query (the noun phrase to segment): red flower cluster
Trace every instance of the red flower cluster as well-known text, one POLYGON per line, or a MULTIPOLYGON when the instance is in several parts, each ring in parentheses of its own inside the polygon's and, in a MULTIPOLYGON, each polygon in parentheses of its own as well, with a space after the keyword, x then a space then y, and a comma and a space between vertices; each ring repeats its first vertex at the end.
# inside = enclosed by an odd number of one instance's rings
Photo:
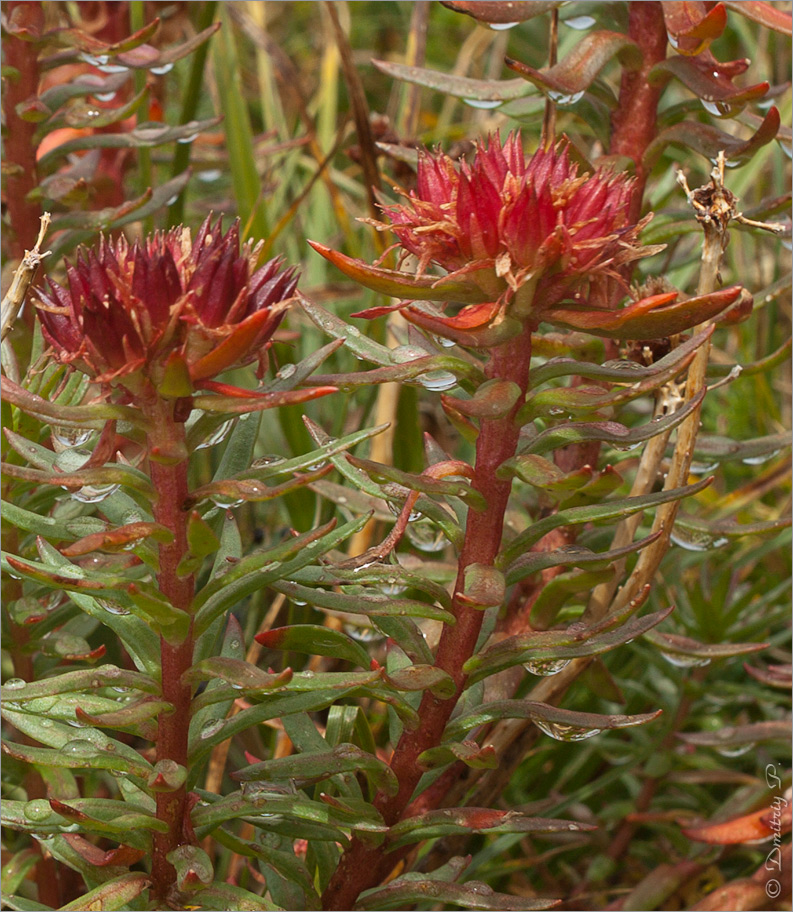
MULTIPOLYGON (((564 145, 538 150, 527 162, 518 134, 511 134, 503 144, 496 136, 478 145, 472 162, 458 165, 443 153, 420 153, 416 188, 405 203, 383 209, 391 223, 375 223, 378 228, 394 231, 404 252, 418 257, 417 275, 365 264, 314 242, 312 246, 352 278, 373 289, 396 297, 469 304, 453 317, 407 301, 398 305, 407 319, 428 330, 473 345, 497 344, 513 331, 506 326, 528 319, 620 338, 645 338, 679 332, 710 317, 738 298, 739 288, 676 304, 677 293, 657 295, 616 311, 613 306, 628 291, 622 267, 663 248, 640 245, 638 237, 644 223, 628 224, 632 179, 603 170, 580 176, 564 145), (445 275, 427 275, 430 265, 441 267, 445 275)), ((396 308, 379 307, 358 315, 375 317, 396 308)))
POLYGON ((293 269, 282 271, 280 259, 273 259, 255 271, 258 249, 246 244, 240 249, 238 221, 223 235, 221 219, 213 226, 208 216, 193 241, 190 230, 179 227, 132 244, 122 237, 113 242, 103 237, 96 249, 79 250, 76 264, 67 266, 68 287, 48 279, 48 290, 38 290, 38 307, 44 335, 61 362, 72 363, 100 383, 120 383, 136 391, 145 378, 163 391, 177 378, 178 395, 186 395, 193 383, 199 384, 228 368, 254 360, 279 324, 298 283, 293 269))

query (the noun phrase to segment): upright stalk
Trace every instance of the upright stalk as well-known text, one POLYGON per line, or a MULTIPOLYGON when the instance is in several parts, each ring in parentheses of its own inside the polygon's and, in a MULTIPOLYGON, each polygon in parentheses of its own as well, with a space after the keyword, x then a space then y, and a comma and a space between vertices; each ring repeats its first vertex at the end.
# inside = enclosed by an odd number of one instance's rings
POLYGON ((640 48, 642 63, 638 69, 623 71, 619 95, 619 103, 612 115, 612 132, 609 152, 614 155, 624 155, 634 160, 636 179, 629 216, 631 222, 639 221, 647 176, 643 163, 644 153, 657 132, 657 108, 663 89, 663 84, 652 84, 649 80, 650 72, 656 64, 665 59, 668 39, 661 2, 636 0, 629 4, 629 36, 640 48))
MULTIPOLYGON (((400 819, 408 806, 422 773, 417 759, 424 751, 440 743, 446 725, 467 681, 462 666, 474 653, 484 614, 459 599, 464 590, 466 568, 475 563, 492 567, 501 545, 504 519, 512 482, 496 478, 497 469, 516 453, 520 429, 514 419, 528 389, 531 354, 531 325, 527 322, 521 335, 493 350, 486 371, 488 379, 499 378, 516 382, 524 394, 504 417, 482 420, 478 438, 472 484, 486 499, 486 507, 482 512, 469 511, 454 590, 453 607, 456 623, 443 628, 434 664, 450 675, 456 685, 452 698, 441 699, 426 691, 419 708, 420 725, 414 730, 404 732, 395 749, 390 765, 399 782, 399 791, 392 797, 380 792, 374 802, 388 826, 392 826, 400 819)), ((387 847, 372 848, 355 839, 345 853, 323 896, 323 908, 328 909, 350 909, 361 892, 380 883, 399 858, 397 853, 387 853, 387 847)))
MULTIPOLYGON (((160 545, 158 583, 160 591, 176 608, 189 613, 194 593, 194 579, 192 575, 180 576, 176 570, 187 551, 187 515, 182 507, 188 495, 188 459, 159 461, 165 453, 184 451, 185 435, 184 425, 175 416, 175 403, 158 399, 147 411, 152 424, 149 440, 149 466, 151 481, 159 496, 154 509, 154 519, 173 534, 172 541, 160 545)), ((192 626, 183 642, 174 644, 161 637, 162 697, 174 707, 173 712, 163 713, 159 716, 156 761, 169 760, 186 767, 190 715, 191 687, 183 683, 183 675, 192 666, 194 643, 192 626)), ((168 832, 155 833, 152 863, 153 897, 161 909, 168 903, 168 895, 176 880, 176 871, 167 859, 167 855, 185 841, 186 789, 182 785, 177 790, 157 793, 156 804, 157 819, 167 822, 168 832)))

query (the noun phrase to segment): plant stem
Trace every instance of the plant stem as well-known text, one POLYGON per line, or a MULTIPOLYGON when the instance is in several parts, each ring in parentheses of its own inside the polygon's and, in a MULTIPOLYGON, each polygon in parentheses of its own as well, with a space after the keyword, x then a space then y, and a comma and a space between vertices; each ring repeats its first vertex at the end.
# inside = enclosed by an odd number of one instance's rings
MULTIPOLYGON (((188 495, 188 462, 186 458, 174 463, 162 462, 149 458, 150 478, 160 497, 154 508, 154 520, 173 532, 173 541, 159 545, 160 566, 157 578, 160 591, 177 608, 189 613, 194 593, 194 579, 192 575, 180 577, 176 571, 187 550, 187 513, 181 508, 188 495)), ((161 658, 162 692, 164 699, 174 706, 174 711, 159 716, 156 761, 169 760, 186 767, 190 715, 191 687, 183 683, 182 677, 192 664, 194 644, 192 626, 183 643, 173 644, 161 637, 161 658)), ((186 791, 183 786, 174 791, 157 793, 157 818, 168 823, 168 832, 154 834, 152 866, 152 892, 158 908, 164 908, 176 879, 176 871, 167 859, 167 855, 185 841, 184 824, 186 809, 186 791)), ((184 424, 174 419, 173 404, 158 400, 153 410, 148 410, 153 429, 149 437, 149 451, 171 452, 184 446, 184 424)))
MULTIPOLYGON (((394 751, 391 767, 399 782, 399 791, 392 798, 380 792, 374 802, 388 826, 393 826, 407 809, 423 771, 418 762, 419 754, 440 743, 446 724, 467 682, 462 666, 474 653, 484 614, 459 599, 464 590, 466 568, 474 563, 492 566, 501 546, 504 519, 512 482, 497 478, 496 470, 516 452, 520 429, 514 418, 528 388, 531 353, 531 325, 527 323, 521 335, 493 351, 486 372, 488 379, 501 378, 515 381, 524 393, 510 412, 503 417, 482 420, 478 438, 472 486, 484 496, 487 506, 482 512, 469 511, 454 592, 453 609, 457 624, 443 628, 434 664, 450 675, 455 683, 455 693, 450 699, 440 699, 426 691, 419 708, 420 723, 415 730, 404 732, 394 751)), ((381 882, 400 857, 398 853, 388 853, 385 847, 371 848, 355 839, 344 855, 323 896, 323 909, 351 909, 359 893, 381 882)))
POLYGON ((649 74, 653 67, 666 57, 667 37, 662 4, 658 2, 638 2, 634 0, 629 5, 629 37, 638 45, 642 58, 642 65, 636 70, 625 69, 622 76, 618 104, 612 116, 612 132, 609 152, 614 155, 624 155, 634 160, 637 178, 631 202, 629 222, 637 222, 640 217, 647 175, 643 163, 644 153, 657 132, 657 108, 663 89, 663 84, 654 85, 649 82, 649 74))
MULTIPOLYGON (((11 237, 8 250, 11 256, 18 259, 23 257, 26 249, 32 248, 35 241, 41 212, 39 203, 27 196, 37 187, 36 148, 33 141, 38 124, 20 118, 16 111, 17 106, 38 94, 40 71, 38 56, 39 45, 35 40, 31 43, 13 34, 4 34, 2 44, 4 67, 17 71, 18 75, 4 80, 3 111, 5 120, 4 135, 4 167, 8 173, 4 177, 4 198, 8 211, 8 222, 11 227, 11 237)), ((32 36, 38 36, 44 29, 43 3, 37 2, 15 2, 11 0, 4 5, 4 16, 17 27, 27 29, 32 36)))

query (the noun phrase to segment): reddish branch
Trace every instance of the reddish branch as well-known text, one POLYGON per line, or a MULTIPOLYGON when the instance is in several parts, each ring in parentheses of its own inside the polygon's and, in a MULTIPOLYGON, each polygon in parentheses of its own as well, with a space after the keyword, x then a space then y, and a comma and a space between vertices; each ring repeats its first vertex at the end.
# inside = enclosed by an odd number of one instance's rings
MULTIPOLYGON (((466 677, 461 668, 475 649, 483 618, 482 612, 461 602, 456 595, 464 591, 465 569, 474 563, 492 566, 501 546, 504 518, 511 484, 496 477, 497 468, 516 452, 520 427, 514 421, 517 405, 503 418, 482 420, 476 451, 473 485, 485 498, 487 505, 483 512, 469 511, 458 571, 453 608, 457 624, 443 628, 434 664, 448 673, 455 682, 456 690, 452 699, 440 699, 426 692, 419 708, 420 723, 416 730, 403 732, 390 764, 400 784, 398 793, 391 797, 379 792, 374 804, 391 827, 403 816, 422 774, 418 761, 419 754, 440 742, 446 725, 465 686, 466 677)), ((361 892, 382 882, 400 856, 383 848, 372 848, 354 839, 343 857, 323 897, 324 909, 350 909, 361 892)), ((531 326, 527 324, 522 335, 492 352, 487 376, 512 380, 527 392, 531 352, 531 326)))
MULTIPOLYGON (((177 608, 189 613, 194 592, 194 579, 192 575, 180 577, 176 571, 187 550, 187 514, 182 507, 188 496, 188 460, 184 459, 174 464, 150 461, 151 482, 160 496, 154 508, 154 520, 168 528, 175 535, 172 542, 160 545, 158 582, 160 591, 177 608)), ((157 761, 170 760, 186 767, 190 716, 191 688, 183 683, 182 676, 192 666, 194 642, 191 630, 185 641, 177 646, 161 640, 162 691, 164 699, 174 706, 174 712, 160 714, 158 722, 157 761)), ((186 790, 183 786, 176 790, 157 794, 157 818, 168 823, 168 832, 154 834, 152 865, 153 896, 159 908, 167 907, 169 896, 176 880, 176 871, 167 859, 169 853, 185 842, 184 823, 188 811, 186 790)), ((175 420, 172 411, 166 403, 159 401, 154 430, 149 437, 150 452, 155 446, 164 452, 172 452, 184 443, 184 425, 175 420)))
MULTIPOLYGON (((4 68, 10 68, 9 75, 5 78, 2 104, 4 117, 4 197, 11 229, 8 252, 12 258, 19 259, 34 245, 39 228, 40 206, 27 197, 37 187, 36 148, 33 139, 38 124, 21 119, 17 113, 17 106, 35 97, 38 93, 40 73, 36 43, 25 40, 12 33, 5 33, 2 43, 4 68)), ((39 2, 24 2, 9 0, 4 6, 5 20, 16 29, 23 29, 35 38, 44 30, 43 4, 39 2)))
POLYGON ((612 132, 609 153, 615 155, 624 155, 635 162, 637 181, 633 194, 630 222, 639 221, 647 175, 643 162, 645 151, 656 135, 657 125, 657 108, 664 85, 650 85, 649 74, 653 67, 666 58, 667 34, 661 2, 639 2, 635 0, 629 4, 629 36, 639 47, 642 57, 642 64, 638 70, 624 69, 622 77, 618 104, 612 116, 612 132))

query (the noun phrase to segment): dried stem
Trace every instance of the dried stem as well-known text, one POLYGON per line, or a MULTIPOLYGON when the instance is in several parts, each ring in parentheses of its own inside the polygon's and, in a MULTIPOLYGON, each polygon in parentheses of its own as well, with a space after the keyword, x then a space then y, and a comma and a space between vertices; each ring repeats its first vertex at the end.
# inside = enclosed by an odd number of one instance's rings
MULTIPOLYGON (((452 699, 440 699, 426 692, 419 708, 420 723, 414 731, 404 731, 390 763, 401 787, 394 797, 379 793, 374 804, 388 825, 393 825, 404 815, 423 772, 417 760, 421 753, 440 742, 447 722, 465 686, 466 677, 462 670, 465 661, 474 653, 484 614, 461 599, 464 590, 466 569, 474 563, 492 566, 501 545, 504 518, 511 484, 496 477, 497 468, 516 452, 519 430, 514 420, 517 406, 501 418, 483 419, 478 439, 472 484, 485 498, 487 505, 482 512, 469 511, 464 541, 459 560, 453 607, 457 624, 443 628, 434 663, 453 678, 456 690, 452 699)), ((389 853, 383 848, 373 849, 355 839, 345 853, 323 897, 323 907, 327 909, 351 909, 360 892, 381 882, 401 856, 398 852, 389 853)), ((488 377, 509 379, 518 384, 525 394, 528 384, 531 349, 531 326, 527 324, 523 334, 494 351, 487 369, 488 377)))
POLYGON ((51 216, 49 212, 45 212, 40 219, 40 228, 37 240, 32 250, 25 250, 24 255, 14 274, 11 284, 2 301, 2 328, 0 332, 0 341, 4 341, 13 328, 15 322, 24 304, 28 289, 42 260, 49 255, 50 251, 41 252, 41 247, 51 222, 51 216))

